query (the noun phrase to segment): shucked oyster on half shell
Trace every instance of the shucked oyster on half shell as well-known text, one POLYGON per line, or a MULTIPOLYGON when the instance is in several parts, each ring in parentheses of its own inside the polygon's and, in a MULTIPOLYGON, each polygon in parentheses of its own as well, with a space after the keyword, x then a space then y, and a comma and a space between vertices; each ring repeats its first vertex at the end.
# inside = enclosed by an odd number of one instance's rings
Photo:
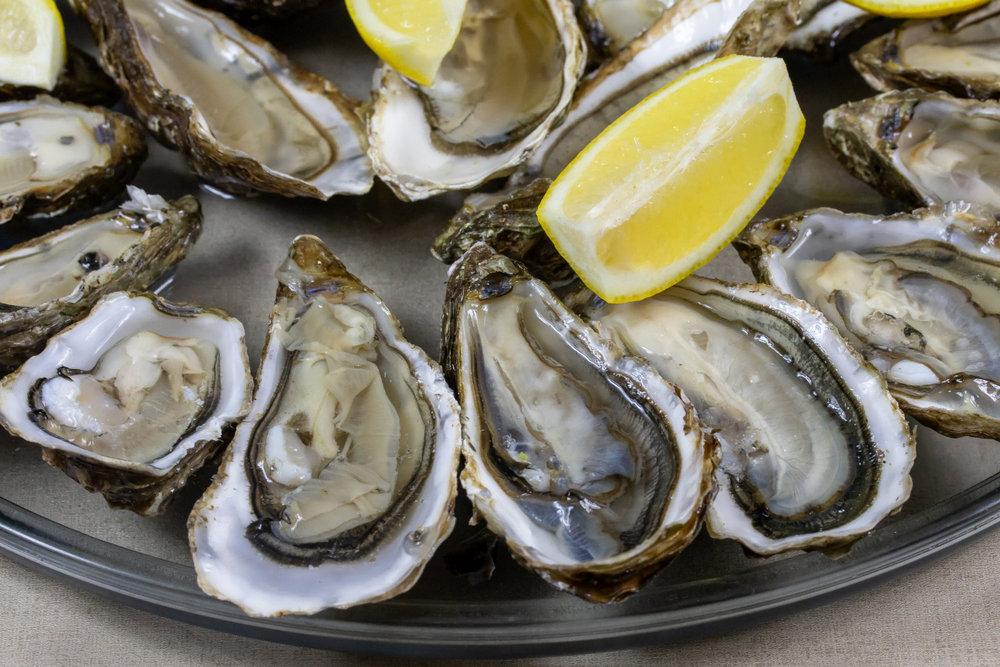
POLYGON ((898 510, 910 493, 915 447, 910 429, 882 379, 816 310, 765 285, 736 285, 693 276, 659 294, 633 303, 607 304, 585 289, 569 297, 576 310, 629 353, 648 359, 665 379, 678 385, 695 406, 700 420, 721 445, 721 462, 716 471, 718 490, 707 513, 707 526, 713 537, 735 539, 757 554, 770 555, 794 549, 822 550, 836 555, 873 529, 882 519, 898 510))
POLYGON ((543 284, 526 273, 522 266, 479 242, 450 271, 443 324, 442 365, 459 390, 464 435, 462 483, 478 517, 484 518, 492 531, 504 538, 517 560, 556 587, 597 603, 619 600, 636 591, 694 538, 713 487, 714 442, 704 435, 692 407, 676 387, 664 381, 647 362, 624 353, 577 318, 543 284))
POLYGON ((456 43, 445 57, 431 86, 416 85, 385 64, 376 74, 375 91, 368 121, 370 153, 377 174, 403 200, 418 200, 449 190, 473 188, 492 178, 507 175, 517 167, 563 117, 585 66, 585 46, 569 0, 469 0, 456 43))
POLYGON ((1000 226, 988 210, 958 201, 904 214, 882 217, 842 213, 833 209, 815 209, 784 218, 753 223, 736 241, 737 247, 758 278, 819 308, 887 379, 891 390, 904 410, 928 426, 954 437, 967 435, 1000 439, 1000 274, 1000 226))
POLYGON ((232 601, 253 616, 313 613, 327 607, 344 607, 391 598, 411 588, 434 553, 453 528, 461 434, 458 406, 438 366, 420 349, 404 339, 399 324, 378 297, 355 278, 315 236, 299 236, 291 246, 288 259, 278 271, 279 286, 260 368, 253 408, 239 428, 213 484, 192 511, 189 521, 190 542, 200 587, 209 594, 232 601))
POLYGON ((128 117, 105 109, 60 102, 48 96, 40 96, 32 100, 0 103, 0 223, 19 217, 53 216, 74 209, 94 208, 115 197, 134 176, 148 153, 142 128, 128 117))
POLYGON ((147 289, 168 269, 185 257, 200 234, 202 217, 199 202, 189 195, 168 203, 163 198, 129 186, 130 199, 120 208, 73 224, 0 252, 0 369, 16 367, 32 355, 41 351, 49 337, 85 316, 100 298, 114 291, 147 289))
POLYGON ((0 81, 0 102, 32 99, 40 95, 47 94, 60 100, 91 106, 112 107, 121 96, 121 92, 115 83, 102 69, 93 57, 71 44, 66 45, 66 61, 53 89, 47 90, 32 86, 18 85, 0 81))
POLYGON ((968 12, 930 20, 909 21, 887 34, 874 40, 851 56, 851 62, 871 86, 882 91, 914 87, 945 91, 961 97, 988 99, 1000 98, 1000 1, 994 1, 968 12))
POLYGON ((995 213, 1000 213, 1000 102, 958 99, 944 93, 930 93, 917 89, 890 92, 829 110, 824 116, 824 134, 839 161, 855 176, 885 195, 899 200, 910 206, 927 206, 953 200, 961 200, 986 206, 995 213))
POLYGON ((220 311, 166 302, 150 294, 117 292, 103 298, 86 318, 52 338, 45 349, 0 383, 0 422, 12 434, 43 446, 43 458, 89 490, 102 493, 110 505, 148 516, 160 513, 191 474, 216 452, 229 425, 244 415, 249 407, 252 386, 242 324, 220 311))
POLYGON ((160 142, 183 153, 194 171, 227 191, 244 194, 257 191, 326 199, 335 194, 360 194, 369 191, 373 179, 362 122, 356 113, 359 103, 345 96, 326 80, 296 67, 268 43, 218 13, 200 8, 184 0, 73 0, 73 7, 85 18, 98 45, 101 63, 122 89, 129 104, 160 142))

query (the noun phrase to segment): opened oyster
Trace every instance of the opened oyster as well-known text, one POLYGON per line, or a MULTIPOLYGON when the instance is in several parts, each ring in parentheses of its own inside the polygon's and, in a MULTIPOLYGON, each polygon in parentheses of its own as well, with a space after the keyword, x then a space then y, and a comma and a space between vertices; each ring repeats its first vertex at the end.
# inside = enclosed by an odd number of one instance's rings
POLYGON ((370 152, 377 174, 404 200, 419 200, 447 190, 473 188, 494 177, 506 175, 516 168, 562 118, 585 66, 585 47, 569 0, 469 0, 456 44, 445 57, 431 87, 413 84, 385 64, 376 75, 376 90, 368 122, 370 152))
POLYGON ((60 469, 90 491, 101 492, 111 506, 151 516, 162 511, 191 474, 215 453, 228 426, 248 411, 252 386, 242 324, 220 311, 163 301, 152 295, 117 292, 102 299, 87 317, 52 338, 45 349, 0 383, 0 420, 11 434, 42 445, 44 461, 60 469))
POLYGON ((32 100, 0 103, 0 223, 19 217, 52 216, 74 209, 93 208, 113 198, 125 188, 147 156, 147 148, 141 127, 126 116, 103 109, 59 102, 47 95, 32 100))
POLYGON ((703 435, 692 407, 677 388, 662 380, 648 363, 626 355, 615 345, 602 340, 522 267, 479 242, 451 269, 446 298, 442 351, 444 369, 457 386, 462 409, 465 467, 460 478, 478 516, 484 518, 493 532, 504 538, 518 561, 557 587, 597 603, 618 600, 636 591, 694 538, 701 524, 702 513, 713 486, 714 443, 703 435))
POLYGON ((958 99, 944 93, 930 93, 917 89, 892 92, 832 109, 824 116, 824 134, 839 161, 855 176, 885 194, 912 206, 925 206, 953 200, 962 200, 987 206, 994 212, 1000 212, 1000 103, 958 99))
POLYGON ((238 193, 260 191, 325 199, 340 193, 359 194, 369 191, 373 180, 362 123, 356 113, 359 103, 346 97, 324 79, 296 67, 268 43, 239 27, 230 19, 181 0, 73 0, 74 8, 87 20, 99 48, 101 63, 122 89, 129 104, 162 144, 181 151, 195 172, 227 191, 238 193))
POLYGON ((713 537, 735 539, 757 554, 770 555, 794 549, 815 549, 838 553, 869 532, 908 498, 911 486, 909 474, 916 453, 910 430, 881 378, 817 311, 766 286, 739 286, 692 276, 673 287, 643 301, 608 305, 587 291, 573 296, 581 313, 627 352, 648 359, 665 379, 678 385, 695 406, 702 424, 709 428, 721 446, 721 462, 715 474, 719 490, 708 511, 707 526, 713 537))
POLYGON ((189 522, 190 541, 200 586, 209 594, 232 601, 253 616, 311 613, 327 607, 345 607, 385 599, 405 592, 416 582, 428 560, 453 528, 461 429, 457 405, 438 367, 424 352, 404 339, 399 324, 376 295, 358 281, 316 237, 300 236, 293 242, 288 259, 278 271, 279 285, 251 413, 238 429, 215 482, 193 509, 189 522))
POLYGON ((831 209, 816 209, 785 218, 752 224, 737 241, 737 248, 759 278, 818 307, 844 335, 885 377, 902 408, 928 426, 954 437, 965 435, 1000 439, 1000 245, 1000 226, 988 211, 959 201, 886 218, 844 213, 831 209))
POLYGON ((41 351, 51 336, 86 315, 100 298, 112 292, 124 290, 144 290, 154 283, 164 272, 186 256, 201 232, 201 209, 197 201, 190 195, 169 203, 160 197, 129 186, 131 198, 120 208, 51 232, 0 253, 0 369, 16 367, 30 356, 41 351))
POLYGON ((654 91, 658 90, 685 72, 709 61, 741 14, 750 4, 752 0, 677 0, 655 24, 616 55, 581 81, 565 119, 542 142, 513 178, 515 183, 524 184, 538 176, 554 179, 584 147, 622 114, 654 91))
POLYGON ((957 96, 984 99, 1000 98, 1000 1, 995 0, 984 6, 964 13, 931 20, 909 21, 891 32, 871 42, 851 56, 851 62, 871 86, 882 91, 915 87, 949 92, 957 96))
POLYGON ((60 100, 91 106, 100 106, 111 107, 121 96, 121 92, 115 84, 101 68, 94 58, 73 45, 66 45, 66 61, 53 89, 47 90, 32 86, 26 86, 0 82, 0 102, 15 100, 29 100, 46 93, 60 100))

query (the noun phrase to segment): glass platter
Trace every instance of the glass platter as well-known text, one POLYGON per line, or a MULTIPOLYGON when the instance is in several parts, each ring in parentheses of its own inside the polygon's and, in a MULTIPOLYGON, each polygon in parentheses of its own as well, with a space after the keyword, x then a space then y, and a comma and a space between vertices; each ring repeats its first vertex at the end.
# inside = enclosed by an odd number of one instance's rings
MULTIPOLYGON (((205 596, 198 590, 187 547, 185 521, 188 510, 210 480, 212 470, 199 472, 166 514, 152 520, 108 509, 100 496, 87 494, 57 470, 42 463, 36 446, 4 435, 0 439, 0 550, 30 567, 140 609, 219 630, 298 645, 351 651, 428 656, 503 657, 589 652, 692 639, 761 622, 830 601, 926 564, 1000 523, 1000 446, 991 441, 948 439, 921 428, 912 496, 902 510, 837 561, 818 554, 795 553, 767 559, 748 558, 735 542, 713 541, 704 533, 644 589, 620 605, 596 606, 555 591, 534 575, 520 568, 500 549, 493 578, 473 585, 447 566, 448 556, 465 551, 478 530, 468 526, 468 504, 459 504, 459 525, 410 592, 387 602, 308 617, 250 619, 234 606, 205 596)), ((273 273, 297 233, 320 235, 352 270, 383 297, 414 341, 436 355, 446 268, 428 254, 430 243, 463 198, 455 194, 416 204, 402 204, 380 184, 364 197, 319 202, 267 196, 233 199, 204 188, 179 156, 150 141, 151 155, 135 184, 170 198, 193 192, 203 201, 205 217, 204 235, 163 292, 169 298, 223 308, 244 322, 251 360, 258 359, 276 284, 273 273)), ((889 213, 893 206, 839 168, 821 137, 822 112, 831 107, 872 94, 842 55, 888 27, 884 22, 851 39, 834 65, 819 65, 793 55, 787 60, 808 125, 806 136, 786 178, 760 215, 774 216, 822 205, 869 213, 889 213)), ((318 12, 271 29, 265 35, 307 69, 319 72, 354 97, 367 99, 375 59, 358 38, 341 3, 333 2, 318 12)), ((702 272, 730 280, 750 281, 751 274, 728 248, 702 272)), ((0 227, 0 243, 7 246, 48 230, 55 222, 0 227)), ((71 42, 89 46, 89 38, 64 7, 71 42)))

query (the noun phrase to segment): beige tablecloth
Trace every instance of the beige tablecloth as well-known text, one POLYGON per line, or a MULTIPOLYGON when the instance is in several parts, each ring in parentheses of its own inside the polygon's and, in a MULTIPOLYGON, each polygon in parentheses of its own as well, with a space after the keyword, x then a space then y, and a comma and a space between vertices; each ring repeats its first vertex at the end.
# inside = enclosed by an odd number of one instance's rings
MULTIPOLYGON (((747 630, 686 644, 595 655, 510 662, 551 666, 670 665, 693 667, 704 665, 843 667, 862 664, 866 667, 973 665, 1000 665, 1000 532, 994 533, 951 556, 900 579, 821 608, 747 630)), ((0 559, 0 665, 55 665, 129 667, 149 665, 158 667, 224 665, 399 665, 414 661, 307 650, 213 632, 138 611, 51 580, 5 558, 0 559)))

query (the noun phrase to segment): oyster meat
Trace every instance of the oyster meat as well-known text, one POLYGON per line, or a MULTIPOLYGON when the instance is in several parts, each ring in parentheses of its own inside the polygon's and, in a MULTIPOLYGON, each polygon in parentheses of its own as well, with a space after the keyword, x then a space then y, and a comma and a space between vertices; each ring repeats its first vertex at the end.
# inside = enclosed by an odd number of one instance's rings
POLYGON ((693 276, 657 295, 634 303, 607 304, 586 291, 573 297, 580 312, 627 352, 648 359, 665 379, 678 385, 695 406, 702 424, 711 430, 721 447, 721 461, 716 473, 718 491, 707 513, 707 527, 713 537, 735 539, 757 554, 770 555, 794 549, 822 550, 836 555, 870 531, 909 497, 915 449, 911 431, 881 377, 855 352, 819 312, 764 285, 741 286, 693 276))
POLYGON ((376 75, 376 89, 368 122, 368 138, 375 171, 402 200, 418 200, 449 190, 473 188, 492 178, 509 174, 563 117, 585 66, 585 46, 569 0, 469 0, 457 42, 444 59, 431 86, 416 85, 385 64, 376 75))
POLYGON ((908 21, 889 33, 869 43, 851 57, 851 62, 871 86, 882 91, 914 87, 944 91, 962 97, 985 99, 1000 99, 1000 1, 994 1, 965 13, 931 20, 908 21))
POLYGON ((0 82, 0 102, 15 100, 30 100, 40 95, 47 94, 60 100, 90 106, 112 107, 122 95, 115 82, 102 70, 95 58, 69 43, 66 50, 66 61, 53 88, 49 90, 36 87, 0 82))
POLYGON ((147 149, 142 128, 128 117, 108 110, 60 102, 48 96, 40 96, 32 100, 0 103, 0 224, 16 217, 53 216, 70 210, 93 208, 113 198, 125 188, 147 156, 147 149))
POLYGON ((85 316, 100 298, 114 291, 147 289, 167 270, 186 256, 201 232, 201 209, 197 201, 189 195, 168 204, 163 198, 129 186, 130 199, 121 208, 73 224, 0 252, 0 370, 18 366, 30 356, 41 351, 49 337, 85 316))
POLYGON ((245 30, 221 14, 200 8, 184 0, 73 0, 74 8, 87 20, 99 48, 101 64, 122 89, 130 106, 162 144, 181 151, 195 172, 227 191, 243 194, 258 191, 326 199, 335 194, 360 194, 369 191, 373 179, 362 122, 356 113, 360 103, 345 97, 325 79, 297 68, 268 43, 245 30))
POLYGON ((102 299, 86 318, 52 338, 45 349, 0 383, 0 420, 10 433, 43 446, 43 458, 89 490, 102 493, 110 505, 150 516, 162 511, 189 477, 218 450, 227 427, 248 411, 252 386, 242 324, 220 311, 163 301, 150 294, 116 292, 102 299))
POLYGON ((885 195, 899 200, 912 207, 923 206, 954 200, 961 200, 986 206, 995 213, 1000 212, 1000 102, 958 99, 944 93, 930 93, 917 89, 885 93, 873 98, 843 105, 827 112, 824 118, 824 134, 839 161, 855 176, 885 195))
POLYGON ((884 218, 842 213, 833 209, 815 209, 785 218, 753 223, 736 242, 739 250, 758 278, 817 307, 838 327, 850 343, 883 374, 901 407, 921 422, 952 437, 971 436, 1000 439, 1000 257, 1000 226, 988 210, 959 201, 884 218))
POLYGON ((416 581, 428 561, 453 528, 460 449, 459 409, 438 365, 404 338, 399 324, 378 297, 358 281, 316 237, 302 235, 293 242, 288 259, 278 271, 279 287, 258 376, 258 387, 250 415, 239 427, 214 483, 194 508, 189 520, 190 541, 200 586, 209 594, 232 601, 253 616, 313 613, 327 607, 345 607, 386 599, 407 591, 416 581))
POLYGON ((677 388, 663 380, 647 362, 625 355, 616 345, 604 340, 565 307, 543 283, 527 275, 522 266, 478 242, 451 268, 446 298, 442 348, 443 366, 457 387, 462 410, 465 466, 460 478, 477 516, 485 519, 493 532, 505 539, 517 560, 554 586, 594 602, 616 601, 634 592, 693 539, 700 527, 703 511, 713 488, 714 442, 703 434, 692 407, 677 388))

